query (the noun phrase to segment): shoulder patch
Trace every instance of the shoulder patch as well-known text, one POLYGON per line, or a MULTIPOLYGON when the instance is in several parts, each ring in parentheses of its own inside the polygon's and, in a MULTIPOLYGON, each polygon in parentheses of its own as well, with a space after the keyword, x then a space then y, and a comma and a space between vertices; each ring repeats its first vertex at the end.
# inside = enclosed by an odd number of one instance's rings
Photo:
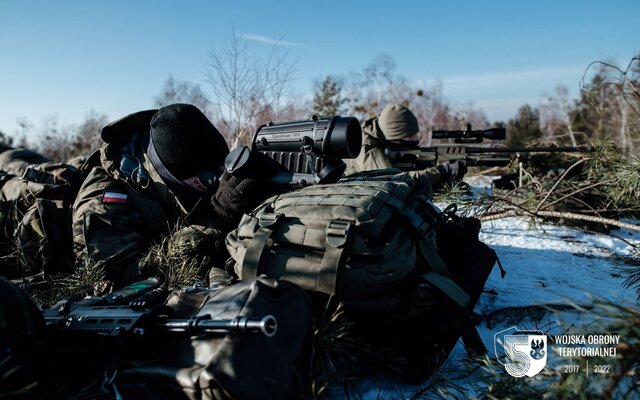
POLYGON ((128 195, 124 193, 110 191, 106 191, 103 193, 102 202, 104 204, 126 204, 128 197, 128 195))

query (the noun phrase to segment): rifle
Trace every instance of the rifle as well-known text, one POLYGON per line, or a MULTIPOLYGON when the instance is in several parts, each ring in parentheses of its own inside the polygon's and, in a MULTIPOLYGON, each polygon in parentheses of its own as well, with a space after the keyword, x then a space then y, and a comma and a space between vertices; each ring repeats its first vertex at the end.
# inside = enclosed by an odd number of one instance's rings
POLYGON ((591 151, 591 147, 559 147, 555 146, 535 147, 485 147, 472 145, 482 143, 483 139, 500 140, 505 139, 506 133, 505 128, 494 128, 482 130, 471 130, 471 124, 467 124, 465 130, 432 130, 432 139, 454 139, 454 143, 439 144, 429 147, 418 147, 417 142, 409 145, 393 145, 385 149, 385 153, 397 168, 404 170, 419 170, 434 166, 444 162, 464 160, 468 166, 507 166, 514 157, 519 157, 523 154, 530 153, 587 152, 591 151))
POLYGON ((192 334, 222 334, 261 333, 268 337, 274 336, 277 331, 277 323, 275 317, 267 315, 262 318, 253 318, 239 317, 229 320, 214 320, 208 317, 181 319, 175 317, 172 309, 163 305, 168 293, 161 285, 161 281, 156 278, 149 278, 104 296, 88 296, 77 302, 67 299, 57 303, 43 312, 47 329, 54 332, 93 334, 104 336, 117 336, 126 334, 139 335, 146 335, 152 332, 182 332, 192 334))
POLYGON ((358 157, 362 141, 361 126, 355 117, 345 117, 337 116, 321 118, 314 115, 310 119, 276 124, 270 123, 260 126, 254 136, 251 147, 238 147, 231 151, 225 160, 225 167, 229 173, 236 174, 246 168, 251 168, 251 152, 260 152, 275 160, 287 171, 275 174, 270 180, 277 185, 288 187, 303 187, 308 185, 338 182, 347 167, 342 159, 358 157))

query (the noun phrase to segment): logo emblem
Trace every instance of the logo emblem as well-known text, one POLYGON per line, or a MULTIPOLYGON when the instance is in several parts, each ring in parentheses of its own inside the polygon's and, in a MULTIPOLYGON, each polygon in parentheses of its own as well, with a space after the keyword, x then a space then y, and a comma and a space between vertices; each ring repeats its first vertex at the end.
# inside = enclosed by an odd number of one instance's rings
POLYGON ((506 371, 512 376, 517 377, 527 376, 532 377, 541 372, 546 364, 548 351, 547 344, 547 337, 544 332, 536 330, 518 330, 516 326, 499 332, 494 335, 494 350, 499 363, 504 365, 506 371))

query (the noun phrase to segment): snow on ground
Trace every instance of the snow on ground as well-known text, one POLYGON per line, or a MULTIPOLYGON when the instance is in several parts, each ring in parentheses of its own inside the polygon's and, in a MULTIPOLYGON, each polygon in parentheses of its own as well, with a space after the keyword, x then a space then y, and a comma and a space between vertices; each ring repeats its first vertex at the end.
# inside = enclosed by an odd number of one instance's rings
POLYGON ((494 249, 508 273, 502 280, 496 267, 485 285, 485 290, 495 290, 497 295, 482 294, 475 311, 481 314, 493 312, 505 306, 516 307, 565 303, 567 299, 582 305, 589 305, 592 296, 612 301, 619 304, 627 304, 636 300, 635 290, 621 286, 626 276, 618 268, 624 265, 621 258, 628 256, 632 249, 628 242, 640 243, 640 233, 626 238, 626 242, 610 235, 580 232, 566 227, 542 224, 531 228, 523 218, 509 218, 484 223, 480 239, 494 249))
MULTIPOLYGON (((624 258, 630 255, 633 248, 632 244, 640 245, 640 233, 623 229, 612 231, 608 234, 588 233, 566 227, 547 224, 530 224, 526 218, 507 218, 483 223, 480 239, 495 250, 507 273, 505 277, 501 279, 499 268, 495 267, 473 312, 483 317, 478 329, 486 347, 492 354, 494 347, 494 334, 517 325, 519 329, 542 329, 548 334, 562 334, 568 324, 584 328, 593 321, 594 316, 570 310, 559 313, 549 311, 548 306, 566 305, 570 303, 588 307, 596 297, 622 305, 637 305, 637 293, 635 289, 623 287, 625 275, 621 270, 624 265, 624 258)), ((386 389, 366 383, 357 389, 355 398, 369 399, 410 397, 416 391, 416 387, 386 389)), ((445 367, 449 371, 455 371, 466 354, 460 341, 452 352, 445 367)), ((464 387, 472 387, 471 382, 456 381, 464 387)), ((548 364, 558 366, 558 360, 549 359, 548 364)))

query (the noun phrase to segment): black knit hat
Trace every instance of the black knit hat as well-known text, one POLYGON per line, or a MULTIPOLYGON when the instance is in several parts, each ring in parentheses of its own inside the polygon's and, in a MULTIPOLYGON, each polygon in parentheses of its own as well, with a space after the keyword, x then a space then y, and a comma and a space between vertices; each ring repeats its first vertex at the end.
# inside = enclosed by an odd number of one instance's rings
POLYGON ((222 165, 229 151, 228 145, 220 133, 200 110, 191 104, 173 104, 159 109, 150 122, 153 145, 161 161, 175 177, 182 180, 196 175, 203 170, 214 169, 222 165))

